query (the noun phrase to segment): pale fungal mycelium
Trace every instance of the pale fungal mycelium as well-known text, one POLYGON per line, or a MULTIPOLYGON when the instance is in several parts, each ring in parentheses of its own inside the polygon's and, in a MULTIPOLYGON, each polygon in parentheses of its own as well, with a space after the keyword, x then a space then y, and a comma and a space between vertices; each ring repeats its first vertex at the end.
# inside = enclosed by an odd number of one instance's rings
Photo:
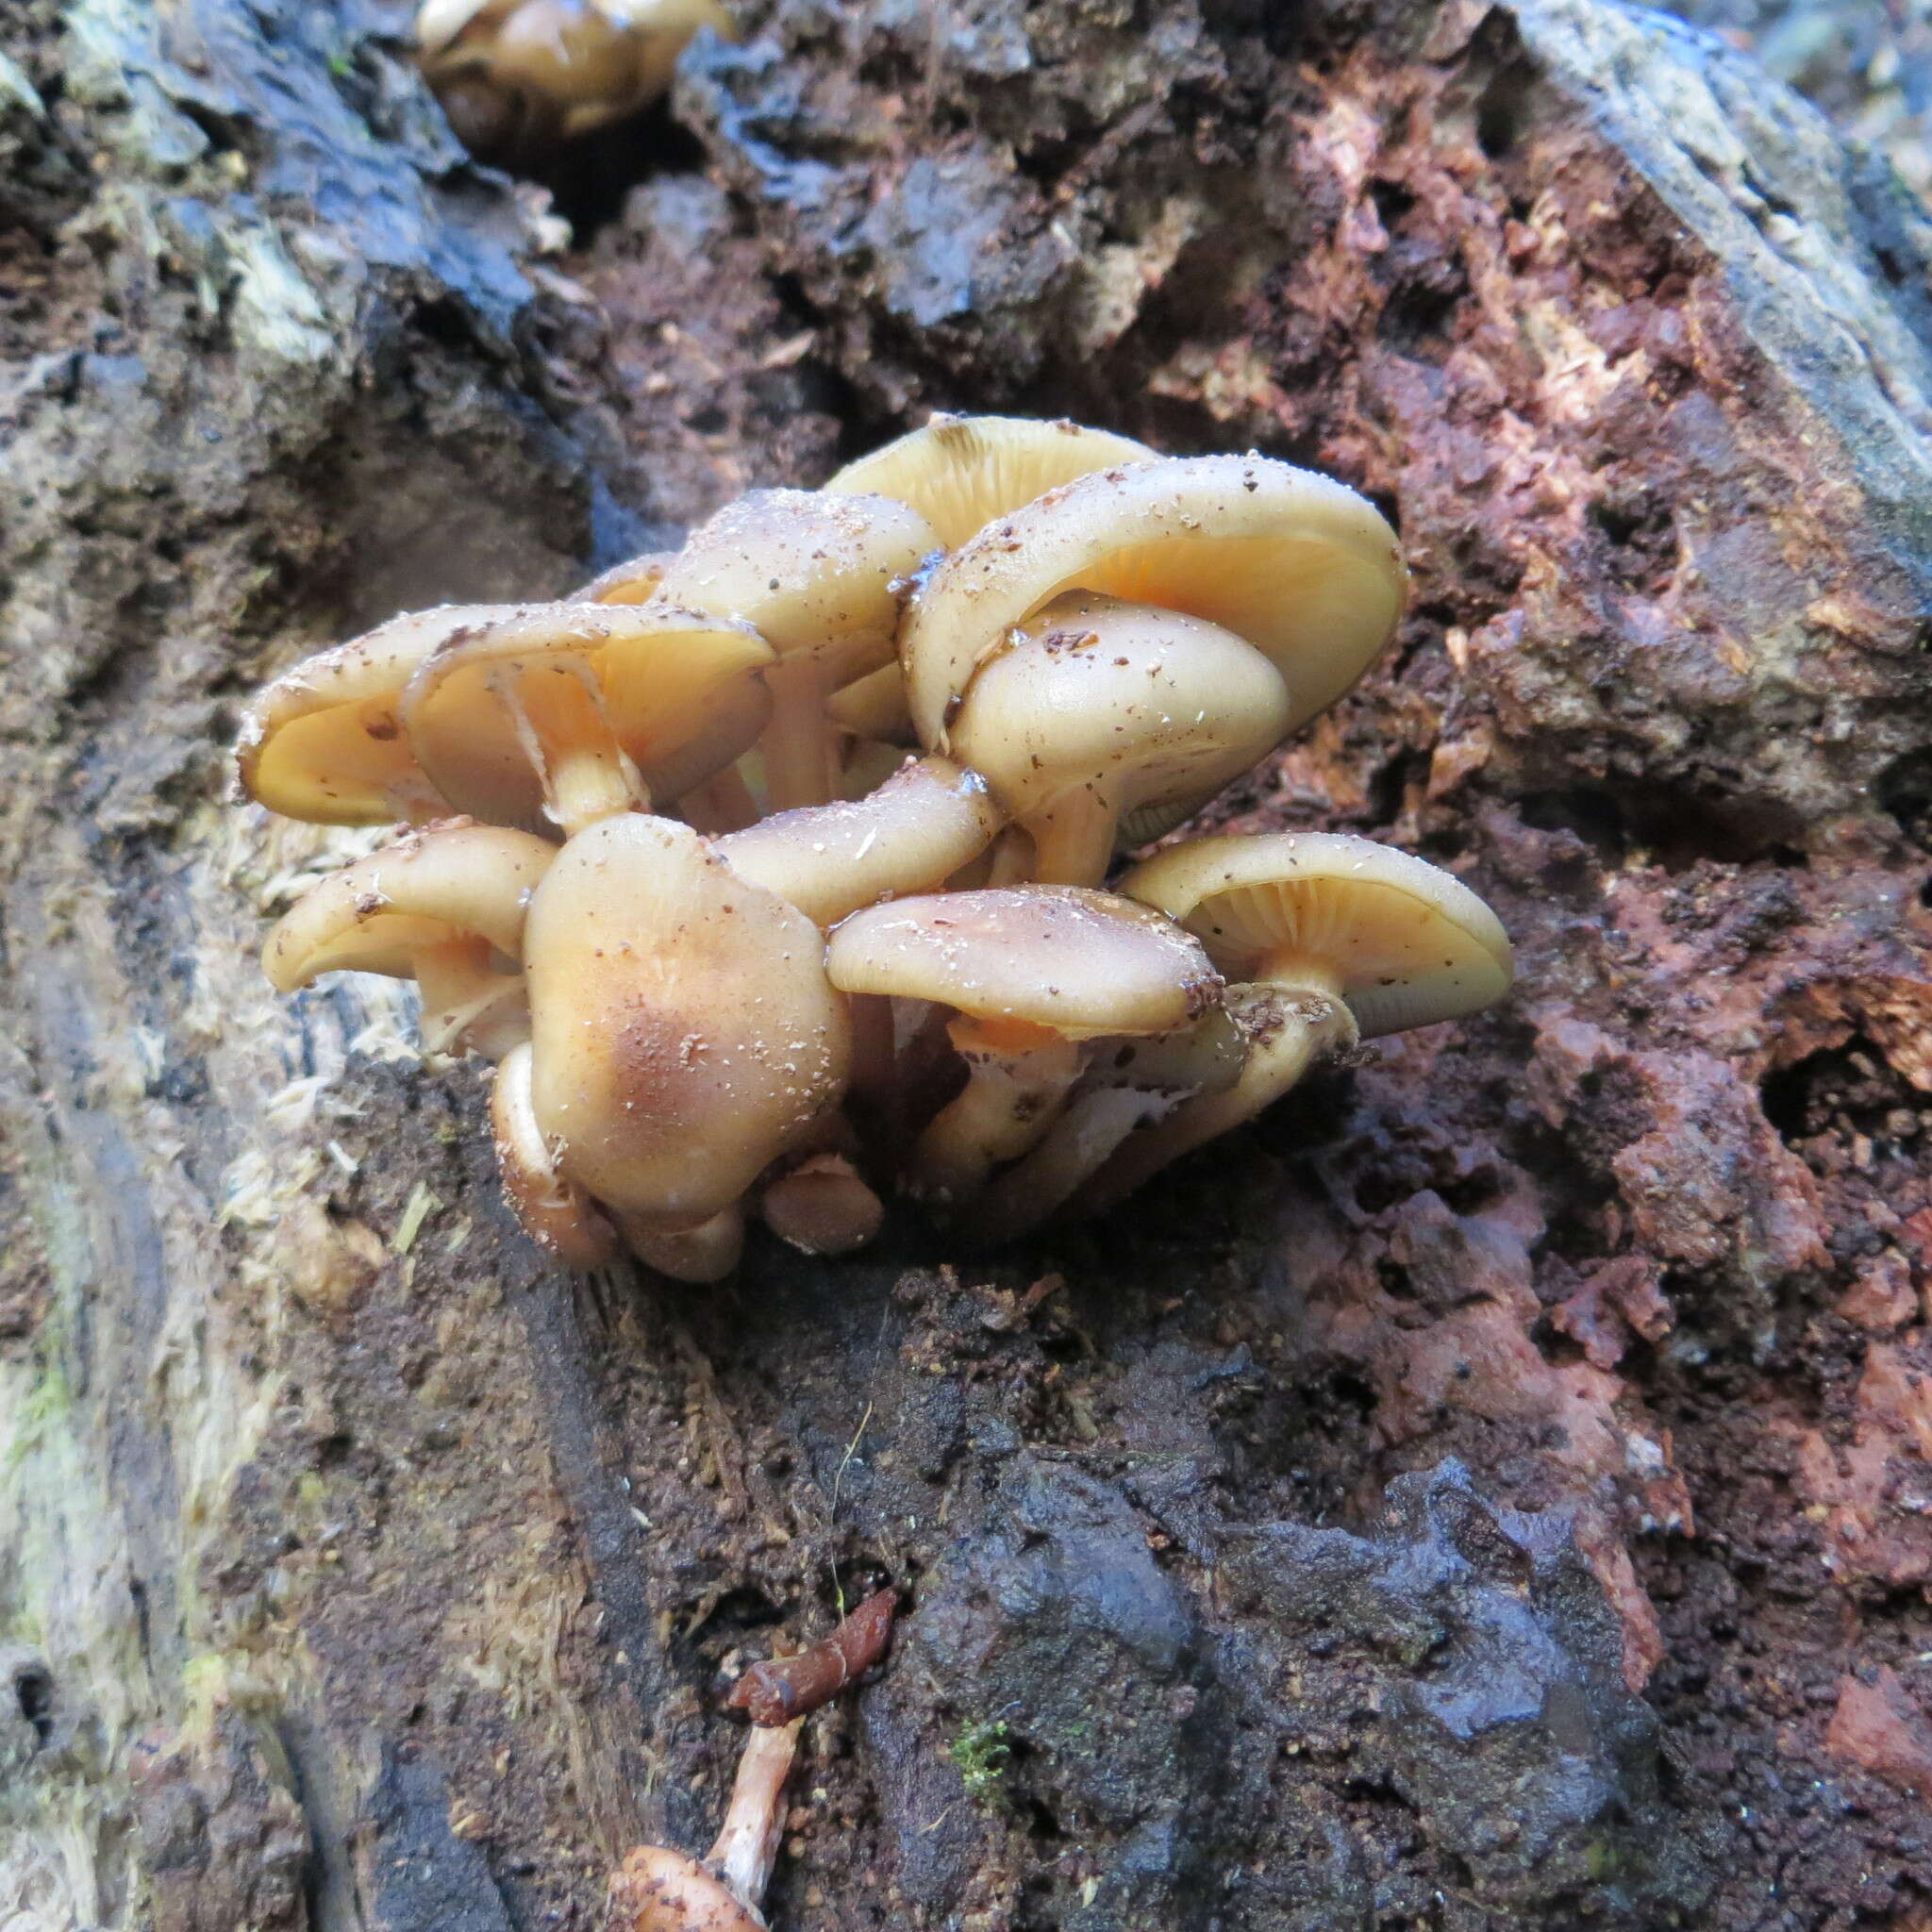
POLYGON ((721 510, 676 552, 633 558, 560 601, 407 614, 285 673, 253 703, 240 741, 242 787, 269 809, 329 824, 409 824, 397 841, 323 881, 275 929, 266 965, 284 991, 341 967, 416 979, 426 1047, 499 1060, 491 1112, 506 1192, 528 1234, 571 1266, 599 1267, 625 1249, 675 1278, 713 1281, 737 1265, 749 1218, 807 1253, 842 1255, 874 1239, 894 1190, 972 1240, 998 1241, 1100 1210, 1289 1091, 1310 1066, 1370 1037, 1470 1015, 1507 991, 1510 948, 1495 915, 1461 882, 1418 858, 1355 837, 1312 832, 1185 839, 1107 881, 1121 858, 1168 833, 1357 681, 1394 633, 1407 580, 1393 532, 1367 501, 1334 481, 1255 455, 1175 458, 1073 425, 942 417, 808 491, 758 491, 721 510))

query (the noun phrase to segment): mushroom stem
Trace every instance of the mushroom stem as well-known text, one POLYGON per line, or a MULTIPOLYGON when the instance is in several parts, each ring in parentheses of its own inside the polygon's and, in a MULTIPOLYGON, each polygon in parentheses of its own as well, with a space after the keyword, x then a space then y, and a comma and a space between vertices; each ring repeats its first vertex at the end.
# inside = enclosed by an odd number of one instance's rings
POLYGON ((715 1282, 728 1275, 738 1265, 743 1247, 742 1209, 735 1204, 689 1227, 669 1228, 650 1224, 634 1215, 614 1214, 628 1246, 646 1265, 674 1279, 697 1284, 715 1282))
POLYGON ((999 889, 1033 882, 1035 859, 1033 841, 1030 836, 1022 826, 1010 825, 996 840, 991 849, 991 862, 985 883, 989 888, 999 889))
POLYGON ((1009 824, 994 839, 991 845, 970 863, 948 877, 943 886, 947 891, 999 889, 1033 883, 1034 847, 1031 836, 1021 825, 1009 824))
POLYGON ((1185 1103, 1145 1132, 1129 1138, 1075 1198, 1078 1214, 1087 1217, 1115 1205, 1158 1172, 1197 1147, 1248 1121, 1292 1089, 1319 1057, 1356 1044, 1358 1028, 1331 974, 1301 963, 1286 974, 1231 991, 1227 1009, 1248 1037, 1249 1050, 1239 1080, 1225 1091, 1200 1095, 1185 1103))
POLYGON ((1163 1120, 1197 1095, 1222 1093, 1236 1085, 1246 1058, 1245 1036, 1225 1011, 1217 1007, 1189 1026, 1166 1034, 1127 1041, 1097 1041, 1089 1050, 1087 1071, 1064 1110, 1037 1147, 993 1183, 974 1211, 974 1238, 988 1243, 1025 1235, 1055 1213, 1139 1128, 1163 1120))
POLYGON ((991 1188, 975 1213, 975 1238, 988 1243, 1014 1239, 1038 1227, 1093 1174, 1138 1127, 1172 1113, 1184 1097, 1109 1086, 1082 1093, 1071 1101, 1047 1137, 991 1188))
POLYGON ((565 753, 549 770, 546 808, 568 837, 603 818, 628 809, 649 810, 652 803, 641 784, 633 790, 625 786, 613 761, 586 747, 576 747, 565 753))
POLYGON ((903 670, 895 658, 888 663, 842 687, 826 702, 826 714, 841 729, 857 738, 903 744, 915 744, 903 670))
POLYGON ((761 816, 760 808, 741 771, 734 763, 710 776, 678 801, 680 815, 699 832, 711 838, 725 835, 755 825, 761 816))
POLYGON ((630 1932, 762 1932, 766 1923, 758 1908, 782 1840, 783 1791, 795 1754, 802 1718, 778 1727, 753 1727, 741 1755, 724 1824, 703 1864, 663 1846, 639 1846, 627 1856, 613 1880, 608 1924, 630 1932))
POLYGON ((497 684, 498 694, 543 782, 545 812, 570 837, 598 820, 626 810, 650 811, 651 797, 634 763, 618 743, 593 691, 575 671, 548 667, 512 672, 497 684))
POLYGON ((1022 1022, 975 1022, 962 1015, 949 1024, 949 1034, 969 1066, 967 1085, 929 1124, 915 1148, 910 1173, 912 1190, 924 1197, 957 1207, 977 1192, 993 1166, 1024 1156, 1050 1127, 1081 1066, 1081 1046, 1043 1027, 1022 1022))
POLYGON ((758 742, 771 812, 826 803, 837 790, 836 736, 825 716, 825 680, 821 665, 811 654, 799 652, 779 659, 766 670, 765 679, 774 700, 773 713, 758 742))
POLYGON ((847 996, 853 1041, 850 1092, 869 1103, 879 1104, 891 1095, 897 1080, 897 1030, 891 999, 885 995, 861 993, 847 996))
POLYGON ((528 1008, 522 974, 492 971, 490 941, 478 935, 463 935, 411 949, 410 959, 421 995, 420 1034, 425 1052, 456 1053, 471 1048, 495 1060, 529 1035, 528 1008))
POLYGON ((1105 877, 1112 859, 1119 807, 1111 790, 1096 782, 1074 791, 1056 802, 1051 812, 1032 821, 1028 827, 1034 842, 1032 878, 1037 883, 1097 887, 1105 877))
POLYGON ((706 1860, 750 1907, 757 1911, 771 1875, 782 1836, 782 1791, 791 1767, 804 1720, 774 1727, 753 1726, 739 1763, 725 1819, 706 1860))

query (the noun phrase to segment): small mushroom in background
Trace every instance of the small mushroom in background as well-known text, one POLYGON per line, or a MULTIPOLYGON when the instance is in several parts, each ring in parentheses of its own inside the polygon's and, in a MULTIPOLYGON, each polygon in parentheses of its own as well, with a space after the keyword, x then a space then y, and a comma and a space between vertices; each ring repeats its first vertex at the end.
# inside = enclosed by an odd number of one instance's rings
POLYGON ((752 745, 771 716, 772 699, 761 675, 776 659, 750 625, 705 616, 658 601, 635 608, 564 602, 525 607, 449 636, 412 672, 398 711, 419 766, 454 808, 477 817, 535 831, 560 828, 567 836, 615 811, 645 810, 693 790, 752 745))
POLYGON ((420 63, 460 141, 482 158, 526 158, 649 106, 668 90, 678 54, 701 26, 729 34, 729 18, 715 0, 425 0, 415 20, 420 63))
POLYGON ((1230 631, 1174 611, 1077 592, 1047 605, 1011 632, 973 678, 948 729, 958 760, 984 774, 999 802, 1032 841, 1031 876, 1041 882, 1094 887, 1105 877, 1124 819, 1150 809, 1189 815, 1234 777, 1255 765, 1286 735, 1292 710, 1290 691, 1270 659, 1230 631))
POLYGON ((516 613, 514 606, 447 606, 394 618, 359 637, 308 658, 261 689, 245 711, 237 746, 238 778, 245 793, 272 811, 305 822, 341 824, 383 824, 398 820, 425 823, 449 814, 450 808, 423 772, 403 730, 399 710, 403 691, 419 666, 448 639, 516 613))
POLYGON ((1331 479, 1260 457, 1220 456, 1136 462, 1083 475, 992 524, 941 560, 912 593, 900 642, 911 716, 923 746, 946 752, 954 709, 1007 634, 1074 589, 1189 614, 1228 630, 1261 652, 1280 672, 1291 694, 1291 730, 1323 710, 1353 685, 1393 635, 1407 582, 1399 544, 1387 523, 1366 499, 1331 479))
POLYGON ((1127 1140, 1074 1205, 1089 1214, 1120 1199, 1174 1159, 1251 1118, 1291 1088, 1320 1054, 1367 1039, 1472 1014, 1504 997, 1514 973, 1509 941, 1492 909, 1453 875, 1413 856, 1346 834, 1283 834, 1254 837, 1222 836, 1183 842, 1129 871, 1120 882, 1124 894, 1158 908, 1196 936, 1231 985, 1227 1007, 1249 1038, 1247 1059, 1235 1086, 1187 1102, 1162 1121, 1127 1140))
POLYGON ((1131 439, 1061 421, 939 413, 923 426, 844 466, 822 487, 825 493, 883 495, 908 504, 924 517, 947 550, 958 548, 991 525, 1048 491, 1081 475, 1125 464, 1155 460, 1157 453, 1131 439))
POLYGON ((955 1209, 976 1194, 993 1167, 1024 1155, 1046 1131, 1081 1071, 1087 1041, 1174 1032, 1220 1003, 1222 984, 1201 946, 1170 921, 1108 894, 1074 888, 1024 886, 909 898, 855 913, 833 932, 825 955, 829 978, 842 991, 930 1001, 954 1012, 947 1030, 967 1070, 966 1085, 927 1124, 910 1157, 907 1178, 914 1191, 955 1209))
POLYGON ((831 496, 794 491, 756 491, 723 509, 696 530, 665 570, 657 595, 665 602, 740 620, 755 627, 777 656, 765 675, 774 708, 758 747, 768 809, 781 810, 825 803, 840 791, 839 734, 825 708, 833 692, 892 660, 905 586, 939 541, 924 518, 905 505, 881 496, 831 496))
POLYGON ((735 1264, 741 1237, 741 1200, 770 1164, 810 1141, 844 1092, 852 1046, 845 1006, 826 980, 819 928, 790 904, 736 874, 690 826, 627 812, 599 821, 564 845, 531 900, 525 936, 532 1035, 531 1103, 537 1125, 560 1172, 597 1201, 645 1260, 682 1280, 716 1280, 735 1264))
POLYGON ((422 998, 420 1031, 425 1051, 474 1051, 498 1058, 529 1033, 522 958, 527 903, 557 854, 547 842, 513 829, 448 821, 419 830, 321 880, 276 923, 264 947, 263 968, 277 991, 292 992, 330 971, 355 971, 416 980, 422 998))
POLYGON ((898 1597, 888 1588, 867 1598, 825 1639, 798 1654, 753 1666, 735 1690, 730 1707, 747 1710, 752 1725, 720 1833, 703 1862, 663 1846, 640 1847, 629 1853, 611 1882, 609 1924, 623 1932, 764 1932, 766 1923, 759 1909, 780 1845, 784 1814, 782 1800, 804 1720, 865 1674, 882 1657, 890 1641, 898 1597))
POLYGON ((824 927, 864 906, 937 886, 982 853, 1006 824, 982 776, 937 757, 904 760, 884 783, 864 797, 775 814, 746 829, 715 839, 714 849, 738 874, 789 901, 824 927))

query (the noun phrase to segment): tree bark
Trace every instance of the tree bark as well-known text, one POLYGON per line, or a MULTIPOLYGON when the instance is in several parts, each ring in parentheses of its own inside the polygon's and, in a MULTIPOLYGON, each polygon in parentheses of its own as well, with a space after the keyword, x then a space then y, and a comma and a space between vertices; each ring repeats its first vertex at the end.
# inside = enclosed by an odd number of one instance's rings
POLYGON ((0 1029, 0 1918, 37 1927, 491 1928, 597 1924, 607 1874, 636 1841, 708 1842, 737 1752, 720 1677, 891 1580, 908 1603, 885 1675, 812 1719, 771 1916, 779 1926, 1299 1927, 1905 1922, 1932 1857, 1928 1693, 1932 1033, 1932 221, 1879 165, 1715 42, 1608 0, 1467 5, 754 0, 740 42, 693 45, 676 94, 705 172, 664 137, 601 154, 641 186, 561 256, 530 192, 468 164, 403 58, 406 8, 275 0, 32 0, 0 21, 5 1029, 0 1029), (1416 584, 1400 642, 1362 689, 1207 816, 1369 831, 1452 865, 1498 905, 1522 962, 1509 1005, 1330 1074, 1099 1227, 971 1263, 907 1218, 857 1260, 817 1264, 764 1242, 718 1291, 546 1270, 499 1203, 475 1067, 421 1064, 403 1001, 369 981, 276 1000, 256 961, 266 919, 368 837, 277 824, 225 792, 237 705, 260 677, 403 607, 555 593, 755 484, 804 484, 935 407, 1069 414, 1184 451, 1256 446, 1342 475, 1398 518, 1416 584))

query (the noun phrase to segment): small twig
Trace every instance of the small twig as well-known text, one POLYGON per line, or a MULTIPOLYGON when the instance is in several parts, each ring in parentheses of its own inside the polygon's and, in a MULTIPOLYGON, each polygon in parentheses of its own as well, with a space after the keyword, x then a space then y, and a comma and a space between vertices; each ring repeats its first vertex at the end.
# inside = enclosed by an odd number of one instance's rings
POLYGON ((755 1726, 774 1727, 790 1724, 823 1706, 876 1662, 887 1647, 897 1605, 896 1592, 889 1587, 869 1597, 824 1640, 793 1656, 767 1660, 750 1667, 727 1700, 731 1707, 746 1709, 755 1726))

